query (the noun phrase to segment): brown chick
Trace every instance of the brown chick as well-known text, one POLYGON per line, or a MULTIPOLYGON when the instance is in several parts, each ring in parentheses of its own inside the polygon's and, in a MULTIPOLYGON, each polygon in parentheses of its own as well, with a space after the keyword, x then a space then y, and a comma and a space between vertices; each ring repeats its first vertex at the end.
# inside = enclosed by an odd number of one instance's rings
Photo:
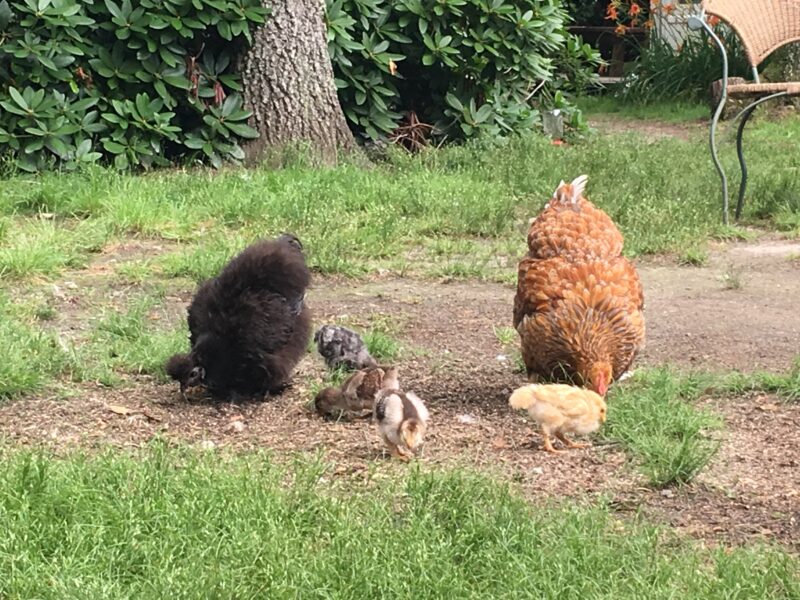
POLYGON ((349 420, 353 419, 368 418, 372 415, 376 393, 385 387, 395 389, 399 387, 397 368, 391 367, 370 367, 355 372, 348 377, 339 388, 331 387, 320 390, 315 399, 315 408, 320 415, 328 418, 349 420))
POLYGON ((551 384, 547 385, 529 384, 514 391, 509 399, 509 404, 512 408, 526 410, 541 428, 544 450, 553 453, 562 453, 552 446, 550 436, 554 435, 569 448, 588 448, 589 444, 576 443, 566 437, 567 432, 583 435, 595 432, 606 419, 606 404, 603 398, 593 391, 561 384, 551 384))
POLYGON ((416 394, 385 386, 376 396, 374 414, 377 427, 382 439, 389 449, 392 455, 403 460, 409 460, 422 444, 429 417, 429 413, 422 400, 416 394))
POLYGON ((582 196, 588 180, 588 176, 582 175, 569 184, 562 181, 541 213, 536 218, 531 220, 527 239, 530 257, 544 259, 559 256, 566 258, 592 257, 607 258, 620 256, 623 246, 623 236, 609 216, 582 196))
POLYGON ((628 370, 645 341, 644 302, 642 287, 634 266, 624 257, 577 262, 556 257, 545 260, 526 258, 519 263, 518 286, 514 307, 514 325, 520 335, 522 355, 530 379, 535 382, 539 377, 587 385, 603 397, 612 382, 628 370))

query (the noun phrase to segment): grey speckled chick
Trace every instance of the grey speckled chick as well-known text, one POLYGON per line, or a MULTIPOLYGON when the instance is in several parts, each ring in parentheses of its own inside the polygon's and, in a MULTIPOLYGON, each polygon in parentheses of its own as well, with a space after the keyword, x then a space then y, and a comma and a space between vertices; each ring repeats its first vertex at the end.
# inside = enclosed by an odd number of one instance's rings
POLYGON ((377 366, 375 359, 370 355, 365 343, 356 332, 341 326, 331 325, 325 325, 315 333, 314 338, 318 350, 329 368, 333 369, 341 367, 351 370, 357 370, 377 366))

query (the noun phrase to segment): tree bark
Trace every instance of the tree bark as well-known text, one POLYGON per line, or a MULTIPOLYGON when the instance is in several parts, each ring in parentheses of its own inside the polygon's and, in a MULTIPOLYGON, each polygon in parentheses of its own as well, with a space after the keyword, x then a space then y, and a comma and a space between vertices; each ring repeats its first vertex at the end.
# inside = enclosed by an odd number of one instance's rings
POLYGON ((299 142, 307 142, 313 154, 327 163, 335 162, 339 151, 353 149, 355 142, 338 100, 331 61, 327 49, 327 40, 324 17, 324 0, 275 0, 267 3, 272 12, 265 25, 254 33, 253 45, 243 58, 241 71, 248 108, 253 111, 250 124, 260 133, 260 137, 248 143, 244 148, 247 160, 253 162, 261 160, 269 149, 280 148, 299 142))

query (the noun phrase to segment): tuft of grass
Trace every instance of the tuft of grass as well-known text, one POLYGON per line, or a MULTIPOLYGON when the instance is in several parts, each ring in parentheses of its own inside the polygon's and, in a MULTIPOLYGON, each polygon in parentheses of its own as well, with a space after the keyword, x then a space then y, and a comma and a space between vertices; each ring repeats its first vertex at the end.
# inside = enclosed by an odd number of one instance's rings
POLYGON ((391 362, 397 359, 402 351, 402 347, 400 343, 395 337, 383 330, 378 328, 374 328, 362 334, 362 338, 372 356, 379 362, 391 362))
POLYGON ((427 271, 426 274, 433 278, 443 278, 447 280, 475 280, 482 281, 488 279, 487 261, 470 259, 470 260, 448 259, 441 264, 427 271))
POLYGON ((723 227, 711 237, 717 240, 724 241, 752 241, 758 238, 758 233, 752 230, 745 229, 734 225, 728 225, 730 226, 723 227))
POLYGON ((714 385, 714 391, 719 394, 735 394, 739 395, 749 392, 760 392, 773 393, 792 401, 800 401, 800 356, 795 361, 793 366, 788 373, 781 374, 765 372, 746 373, 734 372, 721 377, 714 385))
POLYGON ((689 483, 713 457, 719 444, 709 436, 710 432, 723 426, 721 420, 710 412, 699 409, 691 404, 708 388, 708 377, 700 375, 680 375, 663 368, 636 374, 631 381, 614 387, 608 403, 608 421, 603 430, 604 437, 621 441, 634 457, 640 461, 642 470, 653 486, 662 487, 689 483))
POLYGON ((512 327, 493 327, 494 335, 502 346, 508 346, 515 345, 518 341, 518 332, 512 327))
POLYGON ((727 266, 723 273, 719 277, 724 289, 729 290, 736 290, 741 288, 743 284, 743 277, 741 268, 735 266, 731 264, 727 266))
POLYGON ((692 266, 696 267, 705 266, 708 262, 708 251, 703 247, 690 247, 679 254, 678 259, 679 264, 686 266, 692 266))
POLYGON ((28 219, 13 219, 14 227, 10 228, 0 249, 0 281, 6 278, 17 279, 33 275, 52 275, 59 272, 63 269, 84 266, 88 254, 99 251, 109 238, 110 233, 102 223, 91 221, 80 221, 76 223, 58 223, 52 220, 28 219))
POLYGON ((72 363, 70 350, 53 333, 44 331, 34 324, 30 324, 21 318, 22 309, 14 306, 4 296, 0 295, 0 345, 3 349, 3 357, 0 361, 0 400, 14 398, 20 395, 37 391, 54 378, 71 369, 72 363))
POLYGON ((778 549, 763 547, 712 550, 637 520, 619 521, 606 505, 548 505, 533 508, 507 485, 465 472, 409 470, 406 474, 358 486, 334 478, 332 468, 321 461, 300 456, 292 468, 277 467, 263 455, 237 456, 169 447, 159 441, 134 456, 109 451, 93 455, 72 454, 60 460, 45 454, 5 450, 0 478, 0 596, 6 598, 257 598, 370 598, 374 597, 497 598, 561 597, 566 589, 577 598, 717 598, 730 597, 787 598, 799 595, 798 559, 778 549))
POLYGON ((118 265, 115 270, 115 275, 124 283, 135 285, 141 285, 153 279, 158 273, 158 268, 152 260, 144 259, 125 262, 118 265))
POLYGON ((105 316, 97 325, 90 344, 85 352, 87 361, 95 363, 103 370, 117 370, 132 374, 149 374, 165 380, 164 365, 167 359, 176 352, 185 351, 187 345, 188 331, 185 320, 181 320, 179 327, 166 329, 153 325, 163 320, 164 312, 158 310, 155 300, 150 297, 145 297, 133 303, 126 312, 113 312, 105 316))
POLYGON ((37 320, 42 321, 51 321, 55 319, 58 315, 58 311, 48 303, 44 302, 37 305, 34 309, 34 315, 37 320))

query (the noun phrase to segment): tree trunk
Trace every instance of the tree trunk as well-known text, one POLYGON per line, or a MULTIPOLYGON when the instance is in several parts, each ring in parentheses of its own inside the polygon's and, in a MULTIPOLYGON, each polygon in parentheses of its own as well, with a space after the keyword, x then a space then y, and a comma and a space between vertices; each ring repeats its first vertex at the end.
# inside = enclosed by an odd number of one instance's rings
POLYGON ((244 149, 249 162, 261 160, 268 149, 281 148, 296 142, 308 142, 313 153, 327 163, 334 163, 339 150, 350 150, 356 145, 339 103, 334 82, 333 68, 328 54, 324 15, 324 0, 275 0, 267 3, 272 12, 266 24, 254 33, 253 45, 243 58, 241 71, 248 108, 254 112, 250 123, 260 133, 260 137, 247 144, 244 149))

